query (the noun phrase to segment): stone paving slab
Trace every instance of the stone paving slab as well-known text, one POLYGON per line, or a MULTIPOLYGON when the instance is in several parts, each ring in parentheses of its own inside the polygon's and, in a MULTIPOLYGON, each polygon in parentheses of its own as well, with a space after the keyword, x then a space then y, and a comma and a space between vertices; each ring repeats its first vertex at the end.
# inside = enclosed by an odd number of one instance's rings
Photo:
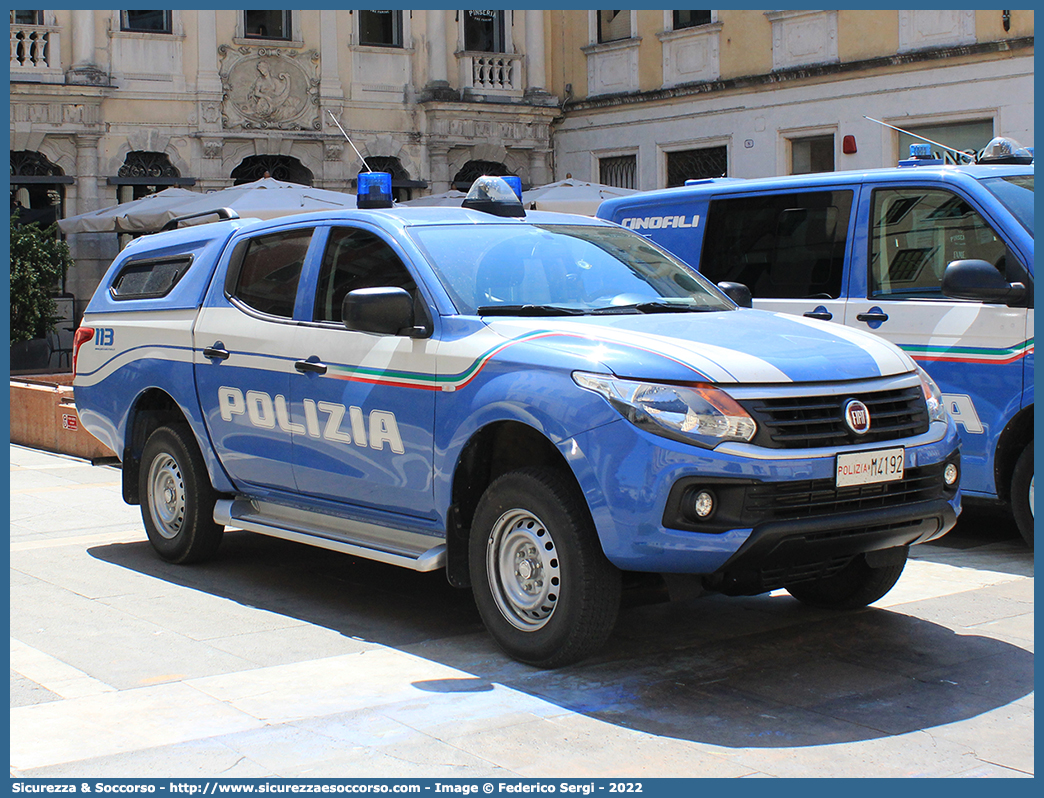
POLYGON ((237 531, 228 532, 216 559, 198 567, 171 566, 151 553, 136 508, 122 504, 118 469, 12 446, 11 609, 11 772, 19 776, 148 777, 565 777, 1024 776, 1033 774, 1033 558, 1011 530, 998 532, 992 516, 967 516, 966 531, 916 550, 898 586, 874 607, 850 614, 807 609, 784 593, 746 598, 711 597, 625 607, 609 645, 585 662, 550 673, 519 664, 501 654, 483 629, 468 593, 451 589, 441 574, 420 574, 237 531))

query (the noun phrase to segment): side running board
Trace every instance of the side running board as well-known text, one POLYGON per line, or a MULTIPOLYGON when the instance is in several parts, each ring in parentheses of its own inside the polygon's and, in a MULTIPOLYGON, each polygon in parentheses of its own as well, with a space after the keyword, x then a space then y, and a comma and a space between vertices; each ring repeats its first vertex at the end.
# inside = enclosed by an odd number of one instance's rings
POLYGON ((271 502, 238 498, 217 500, 214 510, 214 521, 219 524, 318 547, 424 572, 436 570, 445 566, 446 547, 443 542, 433 546, 434 537, 390 528, 341 517, 327 515, 271 502))

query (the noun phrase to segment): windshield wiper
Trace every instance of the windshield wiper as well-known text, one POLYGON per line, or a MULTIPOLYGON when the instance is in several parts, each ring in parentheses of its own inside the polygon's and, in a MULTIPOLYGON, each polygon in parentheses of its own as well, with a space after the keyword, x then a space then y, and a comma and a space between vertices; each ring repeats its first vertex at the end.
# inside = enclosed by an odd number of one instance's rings
POLYGON ((610 315, 616 313, 674 313, 707 312, 720 309, 696 305, 654 301, 645 302, 599 308, 590 312, 600 315, 610 315))
POLYGON ((573 307, 537 304, 505 304, 501 305, 488 305, 477 308, 477 314, 481 316, 488 315, 515 316, 538 316, 585 315, 584 310, 573 307))

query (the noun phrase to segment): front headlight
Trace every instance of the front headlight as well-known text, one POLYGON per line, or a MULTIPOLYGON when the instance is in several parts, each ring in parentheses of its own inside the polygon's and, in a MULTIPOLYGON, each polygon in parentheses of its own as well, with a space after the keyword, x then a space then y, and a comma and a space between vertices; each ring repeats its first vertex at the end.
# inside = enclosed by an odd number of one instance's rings
POLYGON ((924 369, 915 363, 915 368, 921 382, 922 389, 926 402, 928 411, 929 421, 947 421, 947 414, 943 402, 940 389, 934 381, 927 373, 924 369))
POLYGON ((749 441, 756 432, 756 423, 739 404, 722 390, 703 384, 678 385, 627 380, 599 374, 573 372, 574 381, 581 387, 601 395, 630 422, 650 432, 681 441, 711 448, 725 441, 749 441))

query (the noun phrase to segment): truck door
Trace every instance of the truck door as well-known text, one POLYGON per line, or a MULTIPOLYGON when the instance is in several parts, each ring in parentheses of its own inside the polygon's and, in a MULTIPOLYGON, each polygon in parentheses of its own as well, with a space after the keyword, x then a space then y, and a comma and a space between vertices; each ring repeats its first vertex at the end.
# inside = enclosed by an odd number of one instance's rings
POLYGON ((755 308, 795 314, 826 321, 844 323, 846 303, 842 296, 847 252, 850 246, 854 187, 842 187, 825 190, 776 192, 745 196, 715 198, 710 204, 699 269, 714 282, 731 281, 745 284, 751 291, 755 308))
POLYGON ((224 281, 214 280, 194 328, 194 365, 198 397, 216 453, 237 488, 293 490, 291 423, 289 418, 290 376, 295 373, 293 354, 289 346, 294 327, 293 316, 298 284, 314 229, 298 228, 243 239, 233 246, 224 281))
MULTIPOLYGON (((370 287, 401 287, 417 297, 418 285, 393 247, 375 232, 359 226, 338 226, 330 229, 311 294, 314 298, 306 321, 295 330, 290 388, 294 413, 294 469, 299 492, 333 501, 430 518, 434 517, 433 472, 434 392, 426 387, 425 377, 435 374, 435 340, 349 331, 342 324, 341 308, 344 297, 351 290, 370 287)), ((425 305, 418 297, 416 305, 420 309, 425 305)))
POLYGON ((950 260, 983 258, 1014 280, 1021 280, 1023 265, 1003 238, 966 197, 948 188, 914 186, 874 188, 862 201, 861 213, 869 214, 867 249, 857 257, 864 265, 854 270, 847 325, 880 334, 910 354, 937 382, 962 435, 962 489, 974 495, 996 496, 993 465, 996 443, 1005 423, 1018 410, 1022 391, 1024 359, 1033 342, 1027 339, 1027 309, 983 302, 951 299, 941 293, 942 274, 950 260))

